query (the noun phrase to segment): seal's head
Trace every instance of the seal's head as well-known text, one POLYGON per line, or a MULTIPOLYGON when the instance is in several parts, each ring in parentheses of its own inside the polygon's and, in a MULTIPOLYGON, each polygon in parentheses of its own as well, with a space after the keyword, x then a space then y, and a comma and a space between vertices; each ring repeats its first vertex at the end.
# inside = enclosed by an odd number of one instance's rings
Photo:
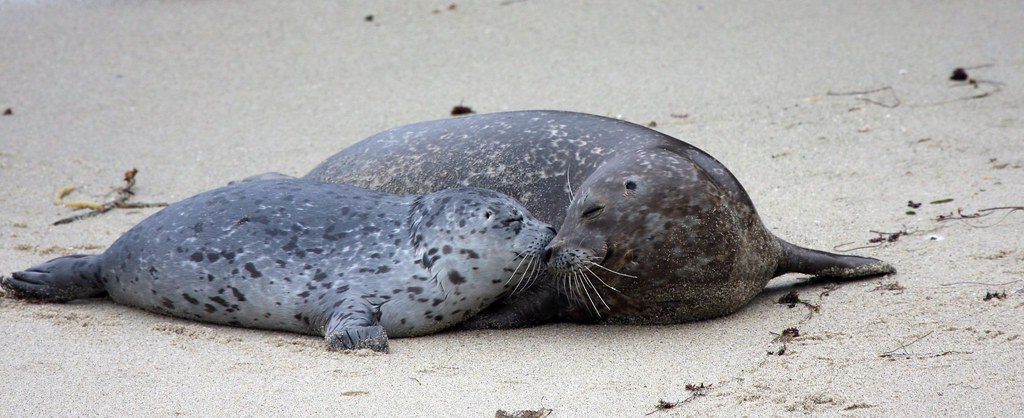
MULTIPOLYGON (((667 148, 648 148, 626 153, 607 161, 587 178, 576 192, 563 224, 544 255, 549 269, 564 291, 597 315, 604 311, 609 317, 636 312, 651 313, 662 300, 678 295, 673 289, 687 284, 669 282, 674 276, 701 281, 702 268, 719 261, 717 257, 732 257, 724 235, 729 235, 713 224, 722 217, 724 199, 731 198, 703 170, 689 159, 667 148)), ((648 323, 660 321, 641 318, 648 323)))
POLYGON ((414 203, 412 213, 413 241, 420 264, 431 272, 440 275, 453 285, 459 286, 461 293, 482 293, 492 294, 495 287, 510 289, 524 287, 543 270, 540 259, 546 247, 555 234, 554 228, 536 219, 518 202, 509 196, 489 190, 470 188, 444 190, 423 196, 414 203))

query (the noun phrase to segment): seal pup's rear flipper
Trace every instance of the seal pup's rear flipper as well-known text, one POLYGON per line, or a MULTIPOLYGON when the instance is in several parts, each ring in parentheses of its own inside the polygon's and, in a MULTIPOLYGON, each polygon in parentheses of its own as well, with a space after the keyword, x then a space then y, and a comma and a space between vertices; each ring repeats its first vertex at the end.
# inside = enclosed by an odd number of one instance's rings
POLYGON ((776 238, 782 247, 782 254, 774 276, 778 276, 787 273, 801 273, 824 277, 846 279, 895 273, 896 269, 888 263, 874 258, 836 254, 802 247, 787 242, 781 239, 776 238))
POLYGON ((64 302, 77 299, 103 296, 106 292, 100 277, 100 270, 98 262, 99 256, 91 255, 72 255, 54 259, 32 267, 26 270, 13 273, 11 277, 6 277, 0 280, 0 285, 12 296, 18 298, 51 302, 64 302))

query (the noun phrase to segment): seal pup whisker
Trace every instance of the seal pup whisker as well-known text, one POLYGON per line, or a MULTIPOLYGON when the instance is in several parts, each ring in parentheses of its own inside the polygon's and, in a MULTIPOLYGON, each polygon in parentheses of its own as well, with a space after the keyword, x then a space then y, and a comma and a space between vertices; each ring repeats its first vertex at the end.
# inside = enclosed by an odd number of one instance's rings
MULTIPOLYGON (((520 278, 516 286, 513 290, 511 294, 512 295, 516 294, 520 288, 520 284, 522 286, 529 276, 531 269, 534 265, 540 263, 534 263, 538 259, 535 257, 530 257, 527 267, 524 271, 524 274, 520 278)), ((523 290, 526 291, 526 286, 523 286, 523 290)))
MULTIPOLYGON (((519 270, 522 264, 527 258, 528 257, 522 256, 520 261, 518 265, 517 265, 515 269, 509 277, 504 283, 504 285, 508 285, 509 283, 519 270)), ((520 278, 520 282, 522 280, 521 276, 520 278)))

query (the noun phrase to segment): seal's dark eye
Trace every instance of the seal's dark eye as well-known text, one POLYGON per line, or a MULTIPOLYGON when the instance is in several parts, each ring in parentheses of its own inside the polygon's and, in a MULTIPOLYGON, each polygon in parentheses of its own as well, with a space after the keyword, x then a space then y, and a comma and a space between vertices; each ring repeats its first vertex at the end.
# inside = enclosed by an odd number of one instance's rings
POLYGON ((583 218, 593 218, 600 214, 603 210, 605 206, 593 206, 583 212, 582 215, 583 218))
POLYGON ((637 186, 637 184, 633 181, 630 180, 625 182, 625 188, 628 190, 636 190, 637 186))
POLYGON ((484 215, 486 219, 489 219, 492 215, 493 214, 489 211, 485 211, 484 215))

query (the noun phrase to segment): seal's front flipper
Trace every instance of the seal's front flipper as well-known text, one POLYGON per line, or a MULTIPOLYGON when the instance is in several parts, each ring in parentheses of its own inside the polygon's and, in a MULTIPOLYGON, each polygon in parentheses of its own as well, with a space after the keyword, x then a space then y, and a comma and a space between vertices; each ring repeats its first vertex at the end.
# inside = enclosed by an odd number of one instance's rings
POLYGON ((452 328, 462 330, 495 329, 504 329, 534 326, 555 321, 564 308, 568 306, 555 287, 541 283, 505 300, 494 304, 476 315, 452 328))
POLYGON ((106 292, 101 281, 99 266, 97 262, 98 256, 84 255, 74 255, 57 258, 32 267, 26 270, 13 273, 11 277, 7 277, 0 280, 0 286, 12 296, 18 298, 54 302, 64 302, 76 299, 103 296, 106 292))
POLYGON ((387 335, 383 327, 378 324, 374 314, 368 307, 356 307, 346 310, 338 310, 332 316, 325 329, 325 337, 330 350, 348 350, 369 349, 377 352, 388 353, 389 349, 387 335))
POLYGON ((332 350, 348 350, 369 349, 378 352, 386 353, 389 351, 387 334, 382 327, 378 325, 373 326, 357 327, 344 327, 333 332, 327 336, 328 348, 332 350))

